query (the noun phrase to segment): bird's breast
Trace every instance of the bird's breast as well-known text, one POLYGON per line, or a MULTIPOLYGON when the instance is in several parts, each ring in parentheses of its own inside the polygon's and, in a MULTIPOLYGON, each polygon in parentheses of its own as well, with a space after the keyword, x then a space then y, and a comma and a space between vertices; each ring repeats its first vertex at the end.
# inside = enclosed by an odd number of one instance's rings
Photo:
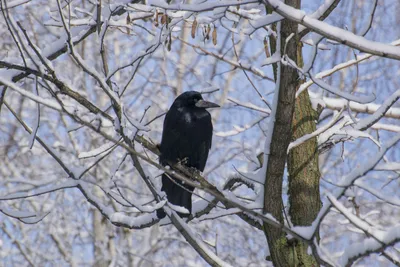
POLYGON ((183 113, 185 114, 183 115, 185 123, 189 124, 193 122, 192 116, 191 114, 186 112, 187 113, 183 113))

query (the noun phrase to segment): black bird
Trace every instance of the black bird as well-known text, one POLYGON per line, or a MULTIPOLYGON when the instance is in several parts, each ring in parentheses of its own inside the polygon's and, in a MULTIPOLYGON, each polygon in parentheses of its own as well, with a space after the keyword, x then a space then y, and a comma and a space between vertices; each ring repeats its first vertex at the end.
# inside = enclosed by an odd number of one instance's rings
MULTIPOLYGON (((199 92, 193 91, 189 91, 181 94, 177 97, 167 113, 164 121, 162 139, 160 146, 160 162, 163 166, 170 165, 180 162, 186 166, 194 168, 202 172, 205 167, 212 141, 212 134, 213 128, 210 113, 205 109, 210 108, 219 107, 219 105, 204 100, 199 92)), ((168 176, 164 173, 162 176, 162 186, 161 190, 166 193, 168 201, 172 204, 186 208, 191 214, 192 205, 191 197, 194 187, 190 186, 175 178, 168 176)), ((161 219, 167 216, 162 208, 157 210, 157 217, 161 219)), ((186 214, 178 213, 182 217, 188 217, 190 214, 186 214)))

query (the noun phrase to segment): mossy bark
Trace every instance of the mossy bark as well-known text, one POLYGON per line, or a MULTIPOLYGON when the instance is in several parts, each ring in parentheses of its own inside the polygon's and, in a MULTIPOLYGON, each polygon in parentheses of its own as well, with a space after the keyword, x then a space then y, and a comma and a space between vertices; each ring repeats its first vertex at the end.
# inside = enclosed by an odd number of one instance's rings
MULTIPOLYGON (((299 77, 297 72, 294 68, 282 65, 280 75, 280 84, 279 97, 276 118, 274 127, 266 177, 264 200, 264 212, 271 213, 279 222, 284 223, 283 212, 282 189, 283 176, 286 160, 289 174, 289 214, 293 225, 310 225, 316 217, 321 206, 319 190, 319 174, 317 140, 314 138, 291 150, 288 157, 286 151, 290 142, 316 130, 316 113, 312 108, 308 93, 306 90, 296 98, 295 94, 299 87, 304 81, 299 77)), ((315 258, 307 253, 308 246, 304 243, 287 239, 285 233, 279 229, 263 224, 274 266, 318 266, 315 258)), ((286 54, 300 66, 303 66, 302 51, 302 46, 297 33, 298 24, 284 19, 281 26, 282 54, 286 39, 291 33, 295 34, 286 45, 286 54)), ((300 8, 302 0, 286 0, 285 3, 295 8, 300 8)), ((275 50, 275 40, 270 40, 272 54, 275 50)), ((276 80, 278 74, 274 65, 274 75, 276 80)))

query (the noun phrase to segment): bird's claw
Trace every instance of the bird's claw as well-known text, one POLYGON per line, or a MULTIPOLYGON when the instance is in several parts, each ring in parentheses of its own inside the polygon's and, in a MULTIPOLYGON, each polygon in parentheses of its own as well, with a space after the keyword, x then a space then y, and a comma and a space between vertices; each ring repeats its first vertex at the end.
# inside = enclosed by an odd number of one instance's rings
POLYGON ((199 175, 200 173, 201 172, 197 169, 193 167, 190 167, 188 168, 189 172, 193 175, 191 176, 199 175))
POLYGON ((185 158, 179 160, 179 164, 183 165, 187 165, 189 159, 187 158, 189 157, 185 157, 185 158))

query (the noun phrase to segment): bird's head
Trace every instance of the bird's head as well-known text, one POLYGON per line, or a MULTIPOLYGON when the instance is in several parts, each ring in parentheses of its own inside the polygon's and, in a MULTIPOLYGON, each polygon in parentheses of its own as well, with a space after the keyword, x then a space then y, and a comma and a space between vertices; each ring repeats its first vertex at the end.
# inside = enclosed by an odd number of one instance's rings
POLYGON ((205 109, 208 108, 213 108, 220 107, 219 105, 212 102, 206 101, 202 98, 202 96, 199 92, 195 91, 187 91, 178 96, 175 101, 173 105, 176 105, 180 107, 199 108, 205 109))

